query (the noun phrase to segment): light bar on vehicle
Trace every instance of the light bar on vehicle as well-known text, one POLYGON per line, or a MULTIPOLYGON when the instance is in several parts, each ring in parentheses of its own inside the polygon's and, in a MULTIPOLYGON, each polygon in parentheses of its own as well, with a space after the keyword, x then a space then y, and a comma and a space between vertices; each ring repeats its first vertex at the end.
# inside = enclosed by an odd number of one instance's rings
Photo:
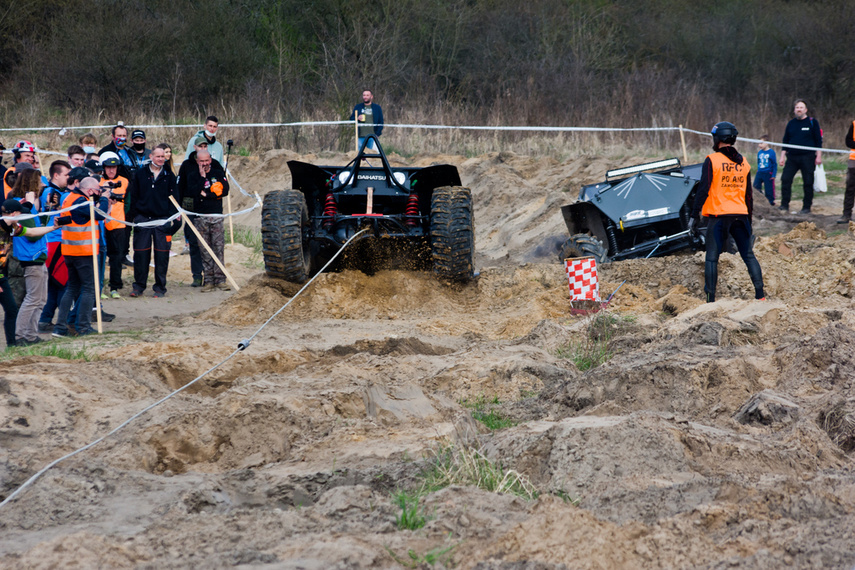
POLYGON ((606 175, 606 179, 614 178, 628 175, 650 170, 657 170, 672 167, 680 166, 680 162, 678 158, 673 158, 664 160, 648 163, 638 165, 619 169, 607 171, 606 175))

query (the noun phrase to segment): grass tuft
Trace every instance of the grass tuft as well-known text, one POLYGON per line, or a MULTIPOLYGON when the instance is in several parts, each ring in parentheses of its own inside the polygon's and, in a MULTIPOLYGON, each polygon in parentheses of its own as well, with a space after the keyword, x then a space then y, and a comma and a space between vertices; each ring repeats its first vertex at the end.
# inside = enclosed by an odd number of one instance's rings
POLYGON ((459 403, 464 407, 472 410, 472 416, 475 420, 479 421, 492 431, 515 426, 518 422, 506 417, 489 406, 501 404, 497 396, 489 400, 482 394, 474 400, 465 399, 459 403))
POLYGON ((411 549, 407 550, 407 557, 400 556, 387 546, 383 547, 398 564, 407 568, 418 568, 425 564, 432 566, 439 562, 446 565, 450 556, 451 551, 459 545, 457 544, 445 547, 438 547, 431 550, 422 555, 418 554, 415 550, 411 549))
POLYGON ((572 360, 580 371, 585 371, 595 368, 611 359, 614 355, 609 346, 610 341, 619 333, 622 326, 635 320, 634 316, 619 317, 603 310, 591 317, 586 328, 585 335, 581 340, 573 341, 555 351, 557 357, 572 360))
POLYGON ((234 242, 239 243, 252 250, 252 252, 247 260, 243 261, 243 265, 250 268, 264 268, 262 251, 263 247, 262 238, 260 229, 239 225, 234 227, 234 242))
POLYGON ((399 491, 393 495, 393 502, 401 508, 401 513, 396 518, 396 522, 399 529, 414 530, 424 527, 427 522, 428 518, 420 504, 421 494, 411 494, 404 491, 399 491))
POLYGON ((0 353, 0 361, 28 356, 55 357, 67 360, 82 360, 88 362, 97 360, 97 356, 89 354, 85 348, 75 348, 61 343, 52 342, 24 347, 8 347, 4 352, 0 353))
POLYGON ((424 473, 424 480, 420 494, 431 492, 453 485, 472 486, 492 492, 517 495, 527 500, 534 500, 539 494, 538 489, 523 475, 513 470, 506 469, 499 463, 491 461, 478 450, 471 447, 448 445, 441 445, 433 450, 432 466, 424 473))

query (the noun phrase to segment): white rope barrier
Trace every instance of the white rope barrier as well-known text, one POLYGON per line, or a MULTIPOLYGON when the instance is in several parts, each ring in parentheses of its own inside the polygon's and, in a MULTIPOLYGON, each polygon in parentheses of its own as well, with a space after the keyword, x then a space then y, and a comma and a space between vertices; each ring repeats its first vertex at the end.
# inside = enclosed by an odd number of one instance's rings
POLYGON ((250 346, 252 340, 277 316, 311 285, 317 277, 327 269, 336 259, 355 239, 368 230, 364 229, 355 234, 343 244, 341 248, 335 253, 323 268, 317 273, 290 299, 258 328, 254 334, 238 343, 237 347, 228 357, 188 383, 140 411, 103 436, 53 461, 36 473, 20 486, 0 503, 0 508, 8 504, 25 489, 31 485, 50 469, 67 459, 93 447, 121 430, 136 419, 190 387, 203 378, 229 361, 236 355, 250 346))
MULTIPOLYGON (((448 130, 531 132, 681 132, 711 137, 711 133, 680 127, 591 127, 523 126, 453 125, 429 124, 391 124, 384 124, 384 128, 448 130)), ((279 127, 352 125, 353 121, 308 121, 306 122, 272 123, 220 123, 219 127, 240 128, 270 128, 279 127)), ((90 126, 62 127, 0 128, 0 132, 54 131, 110 129, 115 125, 91 125, 90 126)), ((805 150, 818 150, 828 153, 849 154, 851 149, 835 149, 803 146, 766 141, 771 146, 805 150)), ((139 125, 133 128, 157 129, 162 128, 199 128, 204 125, 139 125)), ((741 137, 740 141, 753 143, 760 143, 759 139, 741 137)), ((64 154, 38 150, 47 154, 64 154)))

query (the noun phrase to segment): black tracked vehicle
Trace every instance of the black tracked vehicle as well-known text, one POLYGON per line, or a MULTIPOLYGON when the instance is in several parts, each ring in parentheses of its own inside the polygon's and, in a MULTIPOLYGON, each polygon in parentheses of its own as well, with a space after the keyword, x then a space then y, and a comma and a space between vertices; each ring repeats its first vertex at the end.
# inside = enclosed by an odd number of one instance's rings
POLYGON ((392 168, 375 136, 368 136, 353 161, 344 166, 319 166, 297 161, 288 161, 294 189, 271 191, 264 198, 262 213, 262 235, 264 264, 268 275, 296 283, 303 283, 322 268, 349 238, 364 228, 369 230, 349 246, 330 268, 354 267, 368 273, 384 268, 431 269, 442 280, 462 282, 473 278, 474 236, 471 191, 463 187, 457 170, 453 165, 435 165, 424 168, 392 168), (376 152, 366 148, 371 139, 376 143, 376 152))
POLYGON ((562 207, 562 213, 571 237, 560 247, 559 256, 562 261, 567 258, 593 256, 600 263, 642 257, 664 256, 688 248, 701 248, 704 244, 703 231, 696 237, 689 233, 688 224, 701 174, 702 164, 684 166, 675 158, 608 171, 604 182, 583 186, 577 202, 562 207))

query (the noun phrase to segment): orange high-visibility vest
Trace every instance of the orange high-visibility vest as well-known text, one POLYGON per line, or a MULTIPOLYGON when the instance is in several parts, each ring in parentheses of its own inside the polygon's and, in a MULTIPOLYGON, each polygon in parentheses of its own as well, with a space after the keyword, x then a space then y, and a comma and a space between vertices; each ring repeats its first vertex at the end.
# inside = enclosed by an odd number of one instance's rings
POLYGON ((702 208, 702 216, 709 216, 732 215, 736 214, 747 215, 748 211, 745 198, 747 182, 751 167, 745 159, 740 165, 733 162, 719 151, 708 156, 712 164, 713 175, 707 199, 702 208))
POLYGON ((14 172, 14 167, 7 169, 3 177, 3 182, 4 200, 9 199, 12 191, 12 186, 9 185, 7 181, 7 177, 10 173, 14 172))
MULTIPOLYGON (((849 159, 855 161, 855 148, 850 151, 849 159)), ((853 138, 855 138, 855 121, 853 121, 853 138)))
MULTIPOLYGON (((115 188, 111 191, 114 195, 124 197, 126 193, 129 183, 128 179, 118 175, 113 181, 102 177, 100 184, 104 185, 108 182, 116 182, 120 184, 120 188, 115 188)), ((110 209, 109 215, 117 220, 126 220, 124 208, 124 202, 116 202, 110 209)), ((125 223, 109 219, 105 221, 105 230, 113 230, 125 227, 125 223)))
MULTIPOLYGON (((93 247, 96 254, 97 253, 100 239, 100 231, 99 224, 95 223, 95 240, 93 244, 91 229, 89 224, 78 224, 72 221, 71 224, 62 226, 61 247, 61 252, 63 256, 93 256, 93 247)), ((66 197, 62 204, 62 209, 72 206, 75 201, 83 195, 71 191, 66 197)), ((66 214, 70 216, 70 212, 66 214)))

